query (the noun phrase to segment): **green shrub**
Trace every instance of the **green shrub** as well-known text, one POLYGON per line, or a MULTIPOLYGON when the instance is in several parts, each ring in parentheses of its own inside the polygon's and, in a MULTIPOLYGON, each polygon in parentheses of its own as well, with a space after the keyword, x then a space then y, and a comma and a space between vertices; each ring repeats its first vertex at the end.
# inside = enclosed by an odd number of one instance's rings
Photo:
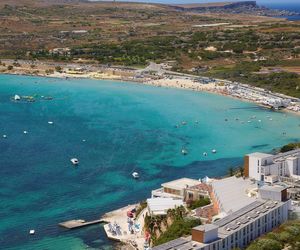
POLYGON ((178 238, 184 236, 190 235, 191 233, 191 229, 196 226, 201 224, 201 221, 198 219, 186 219, 188 218, 184 219, 175 220, 171 226, 167 229, 167 231, 162 234, 158 239, 154 239, 153 243, 155 244, 153 245, 159 245, 178 238))
POLYGON ((205 206, 210 204, 211 202, 209 198, 201 198, 201 199, 190 202, 189 207, 189 208, 193 210, 194 209, 205 206))
POLYGON ((271 239, 259 239, 250 245, 247 249, 248 250, 280 250, 282 249, 282 245, 278 241, 271 239))

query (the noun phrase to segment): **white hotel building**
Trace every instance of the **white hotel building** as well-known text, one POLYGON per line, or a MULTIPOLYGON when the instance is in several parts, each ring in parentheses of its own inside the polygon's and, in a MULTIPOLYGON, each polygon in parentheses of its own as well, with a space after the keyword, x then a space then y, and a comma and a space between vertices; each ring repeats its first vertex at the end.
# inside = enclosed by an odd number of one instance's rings
POLYGON ((230 250, 236 248, 244 248, 252 241, 262 235, 270 231, 274 228, 285 222, 288 218, 288 212, 290 208, 290 200, 287 199, 287 189, 280 186, 264 186, 259 189, 259 196, 247 205, 210 224, 201 225, 192 229, 192 234, 190 237, 177 239, 153 248, 151 250, 230 250))
POLYGON ((272 184, 273 183, 279 181, 282 177, 286 178, 290 178, 296 180, 300 180, 300 148, 295 150, 289 151, 285 153, 281 153, 276 155, 267 154, 263 153, 252 153, 245 156, 244 161, 245 176, 251 179, 255 179, 257 181, 261 181, 272 184))

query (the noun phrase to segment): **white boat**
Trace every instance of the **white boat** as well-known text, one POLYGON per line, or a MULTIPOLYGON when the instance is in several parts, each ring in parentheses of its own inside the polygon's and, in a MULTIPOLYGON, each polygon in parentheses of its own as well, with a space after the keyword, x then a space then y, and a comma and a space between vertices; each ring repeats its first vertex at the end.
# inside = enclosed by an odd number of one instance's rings
POLYGON ((212 152, 213 153, 215 154, 217 151, 216 149, 213 149, 212 152))
POLYGON ((188 153, 189 152, 185 149, 182 149, 181 152, 183 155, 187 155, 188 153))
POLYGON ((139 178, 139 174, 137 172, 133 172, 132 175, 134 179, 138 179, 139 178))
POLYGON ((78 165, 79 164, 79 160, 77 158, 73 158, 69 160, 71 161, 73 165, 78 165))
POLYGON ((25 130, 25 131, 22 132, 25 134, 27 134, 29 132, 25 130))
POLYGON ((186 121, 182 121, 181 123, 182 125, 186 125, 188 123, 186 121))
POLYGON ((3 135, 3 138, 7 138, 7 135, 3 135))
POLYGON ((207 152, 205 152, 204 151, 203 156, 207 156, 207 152))
POLYGON ((30 235, 34 235, 35 234, 35 230, 31 229, 29 232, 30 235))
POLYGON ((15 101, 17 101, 21 100, 21 97, 19 95, 15 95, 14 98, 15 101))
POLYGON ((258 122, 261 122, 261 120, 258 120, 258 122))
POLYGON ((53 123, 54 125, 53 121, 48 121, 48 124, 52 125, 53 123))

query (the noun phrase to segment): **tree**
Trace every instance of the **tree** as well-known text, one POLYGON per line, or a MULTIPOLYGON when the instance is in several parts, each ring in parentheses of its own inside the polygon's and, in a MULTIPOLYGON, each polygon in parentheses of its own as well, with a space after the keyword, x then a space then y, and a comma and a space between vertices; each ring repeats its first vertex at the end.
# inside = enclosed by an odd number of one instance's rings
POLYGON ((12 70, 13 68, 12 64, 11 66, 10 64, 7 68, 7 70, 12 70))
POLYGON ((61 73, 62 71, 62 70, 61 66, 56 66, 55 69, 56 71, 61 73))
POLYGON ((229 176, 233 176, 234 174, 234 168, 232 167, 231 166, 228 170, 228 174, 229 176))
POLYGON ((241 176, 243 177, 244 175, 244 167, 239 167, 239 171, 241 176))

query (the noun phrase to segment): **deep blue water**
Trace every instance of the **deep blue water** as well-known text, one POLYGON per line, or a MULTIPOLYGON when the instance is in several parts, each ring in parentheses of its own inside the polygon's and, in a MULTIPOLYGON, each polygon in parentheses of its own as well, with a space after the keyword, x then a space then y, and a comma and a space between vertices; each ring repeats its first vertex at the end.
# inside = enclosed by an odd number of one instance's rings
POLYGON ((0 245, 0 249, 86 249, 87 245, 96 249, 107 249, 113 244, 107 240, 100 225, 73 231, 67 231, 57 226, 59 222, 71 219, 94 219, 106 212, 149 197, 152 189, 159 187, 161 183, 184 176, 198 178, 206 176, 218 176, 226 174, 228 167, 242 164, 242 158, 245 153, 257 151, 269 152, 274 148, 299 139, 300 133, 300 117, 267 110, 250 103, 212 94, 172 89, 159 88, 129 83, 80 79, 65 80, 35 77, 0 75, 0 245), (11 97, 15 95, 36 95, 37 101, 32 103, 11 101, 11 97), (77 167, 73 167, 70 162, 71 157, 78 157, 81 164, 77 167), (141 173, 141 179, 136 181, 131 178, 131 173, 135 170, 141 173), (181 153, 182 146, 188 149, 189 154, 185 157, 181 153), (30 237, 27 232, 33 227, 36 231, 36 235, 30 237), (42 100, 40 96, 53 96, 53 100, 42 100), (182 121, 186 121, 187 125, 176 128, 182 121), (214 147, 218 152, 214 155, 210 153, 214 147), (210 152, 207 157, 202 156, 203 151, 210 152), (1 138, 4 133, 8 138, 1 138), (53 126, 47 123, 53 121, 53 126))

